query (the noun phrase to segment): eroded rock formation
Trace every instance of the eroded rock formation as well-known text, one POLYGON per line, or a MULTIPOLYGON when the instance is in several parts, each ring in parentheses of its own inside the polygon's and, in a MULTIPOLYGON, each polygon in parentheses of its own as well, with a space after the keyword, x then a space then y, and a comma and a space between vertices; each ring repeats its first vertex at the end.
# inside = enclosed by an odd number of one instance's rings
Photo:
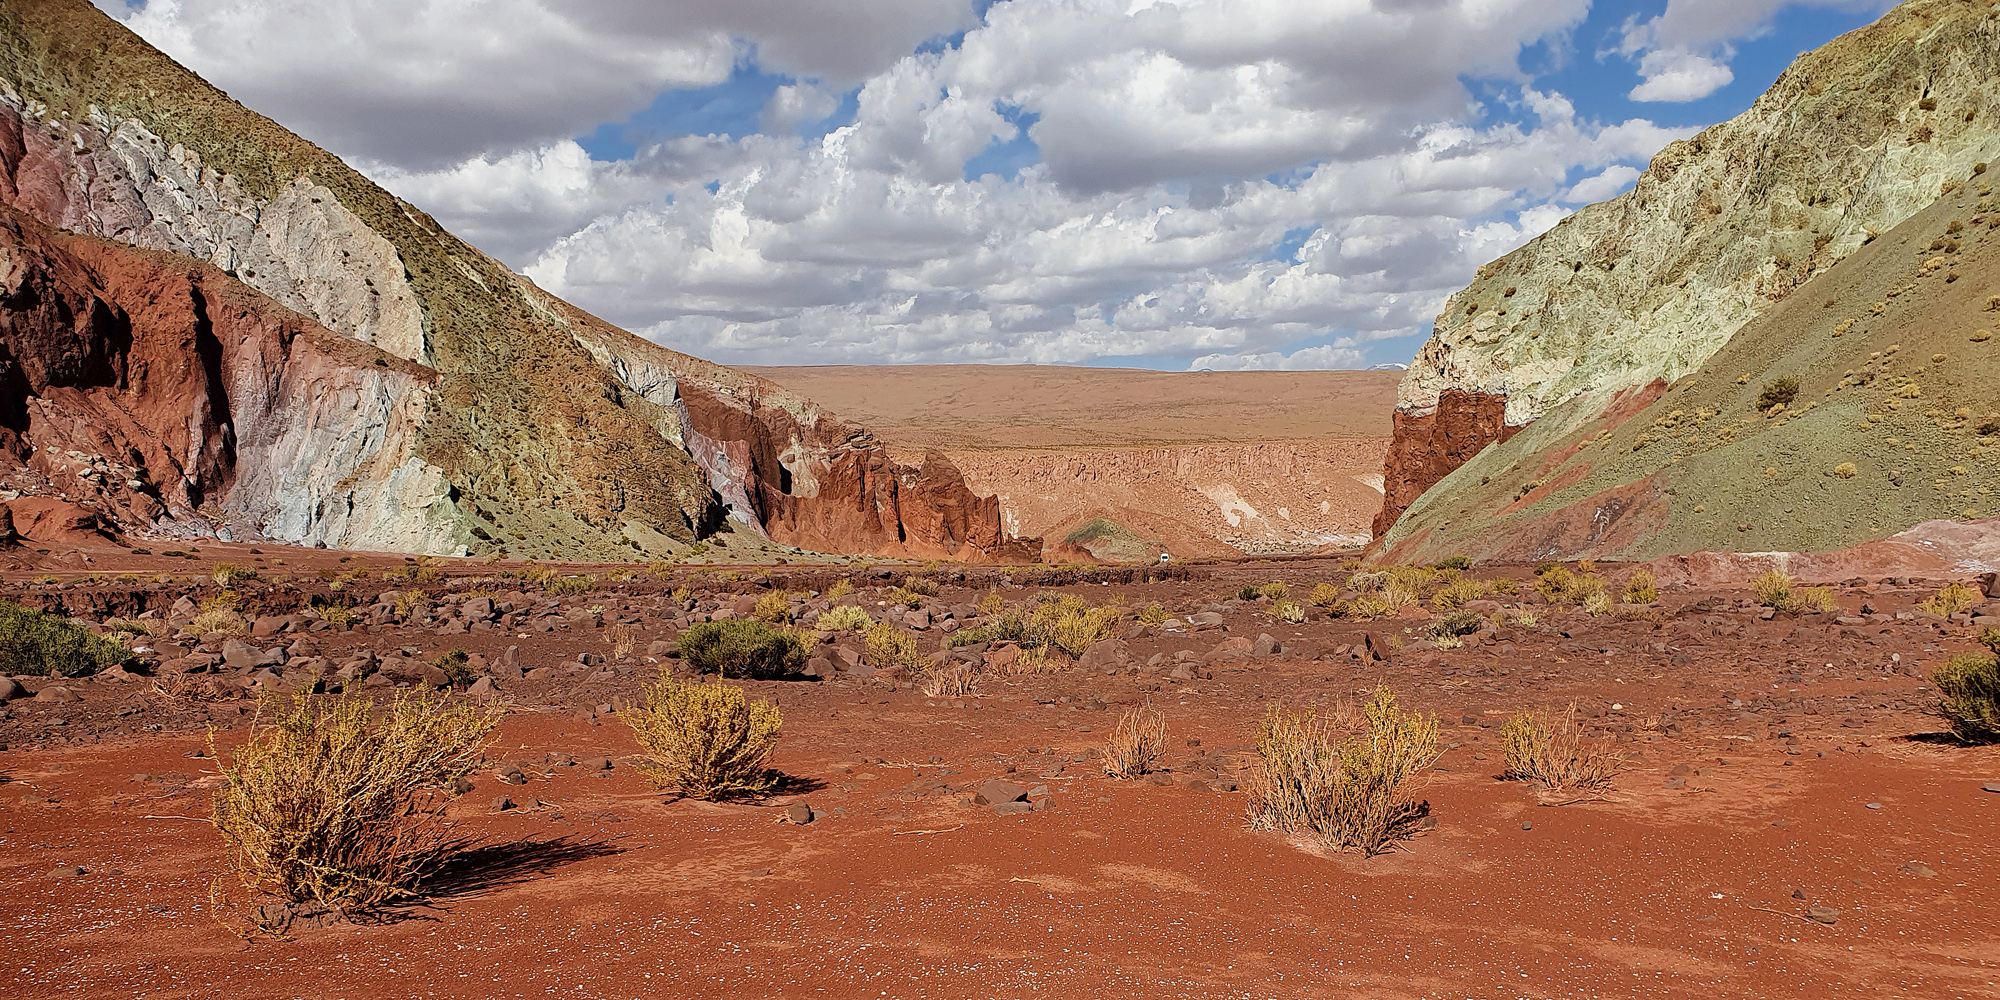
MULTIPOLYGON (((427 370, 424 392, 398 390, 388 402, 335 394, 269 398, 259 419, 234 423, 238 450, 227 509, 202 510, 237 527, 279 539, 416 551, 598 559, 673 554, 730 519, 783 543, 840 551, 988 558, 1012 557, 994 506, 968 494, 947 467, 899 467, 869 435, 764 382, 642 341, 548 295, 318 148, 228 99, 82 0, 19 0, 0 8, 0 201, 51 226, 208 262, 219 271, 202 282, 236 281, 331 332, 427 370), (367 439, 375 408, 396 406, 401 473, 368 480, 340 507, 321 506, 323 470, 304 459, 252 463, 251 456, 305 454, 335 466, 353 457, 323 458, 329 444, 367 439)), ((213 484, 161 505, 176 529, 201 531, 215 518, 187 516, 216 493, 213 484)), ((216 471, 186 458, 197 480, 216 471)), ((80 411, 71 418, 85 425, 106 415, 80 411)))
POLYGON ((1875 23, 1800 57, 1746 113, 1663 149, 1628 194, 1581 210, 1529 244, 1481 269, 1472 285, 1452 297, 1400 387, 1396 441, 1384 474, 1389 484, 1377 532, 1385 531, 1420 492, 1504 432, 1483 418, 1468 422, 1450 414, 1449 392, 1504 404, 1504 427, 1520 427, 1572 399, 1586 399, 1567 413, 1594 414, 1588 401, 1657 380, 1672 381, 1697 369, 1744 324, 1865 244, 1921 210, 2000 152, 2000 11, 1984 0, 1907 0, 1875 23), (1436 448, 1438 428, 1463 423, 1473 435, 1436 448))

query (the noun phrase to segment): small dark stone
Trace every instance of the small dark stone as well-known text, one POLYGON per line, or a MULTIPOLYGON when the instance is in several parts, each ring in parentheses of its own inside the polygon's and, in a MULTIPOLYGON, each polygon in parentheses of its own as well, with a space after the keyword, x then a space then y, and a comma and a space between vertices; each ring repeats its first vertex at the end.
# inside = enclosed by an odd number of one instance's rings
POLYGON ((515 804, 509 796, 502 794, 494 798, 490 804, 490 808, 494 811, 498 812, 510 810, 514 808, 515 804))
POLYGON ((1793 899, 1804 900, 1808 898, 1802 888, 1795 888, 1791 895, 1793 899))
POLYGON ((459 776, 454 780, 453 789, 455 794, 463 795, 469 793, 474 790, 474 785, 466 776, 459 776))
POLYGON ((87 870, 75 865, 61 865, 48 872, 46 877, 53 880, 66 880, 80 877, 89 873, 87 870))
POLYGON ((1840 911, 1836 908, 1825 906, 1813 906, 1808 909, 1806 916, 1812 921, 1824 924, 1831 925, 1837 921, 1840 911))
POLYGON ((1533 825, 1531 820, 1523 820, 1521 824, 1521 829, 1525 831, 1532 830, 1533 825))
POLYGON ((797 825, 808 825, 814 820, 814 812, 806 802, 795 802, 785 809, 785 821, 797 825))

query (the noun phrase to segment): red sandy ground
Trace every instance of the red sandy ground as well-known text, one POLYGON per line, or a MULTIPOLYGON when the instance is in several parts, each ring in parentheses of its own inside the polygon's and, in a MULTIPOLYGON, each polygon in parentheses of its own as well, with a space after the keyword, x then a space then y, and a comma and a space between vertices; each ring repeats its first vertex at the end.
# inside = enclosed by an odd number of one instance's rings
MULTIPOLYGON (((2000 995, 1998 795, 1980 789, 2000 774, 2000 751, 1910 737, 1934 731, 1916 668, 1970 645, 1971 626, 1925 619, 1846 629, 1824 616, 1763 622, 1749 609, 1686 610, 1713 590, 1668 593, 1662 622, 1619 623, 1552 611, 1508 650, 1476 637, 1461 650, 1397 651, 1387 665, 1334 652, 1369 631, 1390 636, 1422 621, 1281 625, 1252 604, 1229 610, 1226 631, 1152 632, 1131 642, 1135 660, 1267 631, 1294 647, 1286 657, 1217 662, 1191 681, 1143 670, 986 678, 978 695, 955 703, 874 682, 749 683, 787 711, 777 767, 823 786, 797 796, 825 814, 808 826, 778 822, 788 797, 753 806, 666 800, 631 768, 635 746, 618 720, 575 708, 633 692, 649 666, 600 688, 514 683, 493 760, 525 764, 526 786, 503 786, 488 769, 453 809, 467 833, 496 848, 458 884, 384 922, 305 931, 293 942, 244 943, 210 917, 209 889, 222 855, 205 817, 216 772, 190 717, 160 714, 131 686, 82 682, 82 707, 15 701, 0 737, 0 942, 6 995, 26 997, 1654 997, 1978 997, 2000 995), (1268 704, 1349 699, 1381 682, 1444 718, 1448 750, 1424 789, 1439 825, 1386 856, 1335 855, 1245 826, 1243 793, 1214 791, 1255 759, 1247 744, 1268 704), (1601 800, 1544 806, 1525 785, 1500 781, 1495 723, 1514 707, 1581 702, 1634 762, 1601 800), (1122 706, 1148 699, 1169 715, 1171 786, 1113 781, 1079 753, 1101 745, 1122 706), (993 775, 1051 788, 1050 809, 1007 818, 970 803, 971 789, 993 775), (547 763, 549 753, 613 757, 608 773, 547 763), (1804 919, 1809 904, 1840 909, 1831 927, 1804 919), (496 814, 488 803, 503 792, 524 808, 496 814), (80 878, 48 877, 62 863, 88 869, 80 878)), ((1340 578, 1331 562, 1220 567, 1209 581, 1065 589, 1182 609, 1228 597, 1244 580, 1340 578)), ((521 647, 529 667, 602 641, 568 632, 438 637, 405 629, 320 635, 320 646, 521 647)), ((1866 599, 1893 613, 1927 591, 1874 584, 1842 591, 1847 613, 1866 599)), ((639 588, 578 597, 617 610, 645 605, 639 588)), ((242 701, 203 706, 226 726, 247 709, 242 701)))

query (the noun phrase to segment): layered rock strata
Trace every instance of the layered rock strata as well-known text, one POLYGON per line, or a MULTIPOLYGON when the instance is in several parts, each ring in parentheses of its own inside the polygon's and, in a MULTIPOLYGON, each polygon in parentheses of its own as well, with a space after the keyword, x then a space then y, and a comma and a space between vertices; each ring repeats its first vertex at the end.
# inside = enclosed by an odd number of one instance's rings
MULTIPOLYGON (((165 503, 171 529, 200 531, 226 513, 236 527, 275 538, 434 552, 609 558, 675 554, 730 520, 776 542, 836 551, 989 559, 1019 556, 999 529, 997 508, 971 495, 946 466, 898 466, 869 434, 761 380, 699 361, 631 336, 542 292, 318 148, 228 99, 82 0, 20 0, 0 9, 0 200, 49 225, 199 260, 342 337, 429 370, 427 391, 401 393, 411 473, 356 493, 349 513, 314 507, 300 469, 239 465, 241 481, 258 485, 258 497, 187 518, 165 503)), ((291 446, 362 432, 368 408, 295 398, 274 401, 262 439, 291 446)))

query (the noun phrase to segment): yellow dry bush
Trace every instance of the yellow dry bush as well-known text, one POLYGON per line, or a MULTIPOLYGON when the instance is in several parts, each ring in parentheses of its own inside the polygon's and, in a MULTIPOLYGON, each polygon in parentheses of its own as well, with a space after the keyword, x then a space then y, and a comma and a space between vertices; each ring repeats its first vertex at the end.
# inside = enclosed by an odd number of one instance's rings
POLYGON ((1107 740, 1105 749, 1106 771, 1112 778, 1137 779, 1151 772, 1164 754, 1167 728, 1165 714, 1148 706, 1137 706, 1124 714, 1107 740))
POLYGON ((1154 603, 1139 611, 1135 617, 1135 621, 1139 624, 1154 627, 1161 625, 1168 619, 1169 614, 1162 604, 1154 603))
POLYGON ((1063 600, 1043 603, 1036 610, 1029 623, 1029 630, 1045 644, 1074 658, 1080 658, 1092 644, 1112 637, 1120 617, 1118 609, 1109 606, 1092 608, 1080 599, 1066 596, 1063 600))
POLYGON ((832 632, 840 631, 851 632, 867 630, 874 622, 864 609, 854 605, 841 605, 831 609, 815 620, 814 627, 821 631, 832 632))
POLYGON ((1489 585, 1493 593, 1510 596, 1518 593, 1519 585, 1513 578, 1502 576, 1489 581, 1489 585))
POLYGON ((1393 693, 1385 687, 1376 689, 1357 720, 1347 711, 1331 722, 1311 712, 1299 716, 1274 707, 1262 723, 1256 741, 1261 766, 1251 774, 1249 820, 1251 827, 1314 835, 1329 847, 1378 854, 1392 841, 1407 835, 1428 812, 1428 803, 1415 802, 1409 794, 1409 781, 1438 758, 1438 728, 1435 718, 1401 710, 1393 693))
POLYGON ((836 601, 853 593, 855 588, 850 578, 842 578, 827 588, 822 596, 827 600, 836 601))
POLYGON ((1386 584, 1388 580, 1387 574, 1379 572, 1358 572, 1349 576, 1345 584, 1346 588, 1360 594, 1374 593, 1382 589, 1386 584))
POLYGON ((712 801, 764 794, 777 786, 781 776, 768 767, 783 720, 781 711, 767 700, 749 700, 740 688, 718 682, 702 683, 678 681, 664 668, 658 682, 645 686, 645 703, 619 713, 648 759, 638 769, 662 788, 672 789, 689 798, 712 801))
POLYGON ((477 766, 500 715, 496 707, 448 706, 421 693, 404 693, 379 717, 367 697, 352 692, 316 702, 304 692, 287 701, 268 699, 271 721, 253 724, 249 739, 233 751, 215 795, 212 822, 222 837, 228 861, 244 888, 295 903, 314 902, 349 913, 412 896, 424 876, 440 862, 447 837, 442 814, 449 786, 477 766))
POLYGON ((1983 601, 1977 590, 1958 582, 1952 582, 1947 584, 1926 601, 1916 606, 1921 610, 1942 616, 1948 616, 1960 613, 1983 601))
POLYGON ((767 593, 758 599, 751 613, 753 619, 773 624, 781 624, 789 622, 791 618, 789 594, 781 590, 767 593))
POLYGON ((1487 582, 1467 577, 1463 577, 1446 584, 1432 596, 1432 606, 1439 611, 1448 611, 1456 608, 1469 601, 1481 599, 1492 590, 1487 582))
POLYGON ((1005 611, 1007 607, 1007 601, 996 591, 986 593, 978 603, 979 614, 988 616, 997 615, 1005 611))
POLYGON ((904 587, 899 587, 889 592, 885 597, 888 603, 914 609, 919 608, 922 604, 924 595, 904 587))
POLYGON ((636 647, 638 632, 632 625, 618 624, 606 629, 605 639, 612 651, 612 660, 623 660, 629 658, 636 647))
POLYGON ((190 635, 245 636, 249 634, 249 623, 232 607, 216 607, 198 612, 184 631, 190 635))
POLYGON ((1587 748, 1582 734, 1575 723, 1576 710, 1573 705, 1557 719, 1544 712, 1521 712, 1511 716, 1500 732, 1506 779, 1539 782, 1552 791, 1602 788, 1626 764, 1622 756, 1599 749, 1587 748))
POLYGON ((1354 617, 1363 618, 1374 618, 1395 616, 1401 611, 1401 605, 1374 595, 1364 595, 1359 597, 1352 603, 1351 612, 1354 617))
POLYGON ((1390 608, 1390 614, 1398 613, 1404 607, 1420 604, 1422 598, 1421 591, 1396 580, 1391 580, 1382 587, 1375 597, 1381 604, 1390 608))
POLYGON ((1289 587, 1281 581, 1273 581, 1256 588, 1259 596, 1275 601, 1283 599, 1289 596, 1289 587))
POLYGON ((224 562, 215 566, 212 572, 212 577, 217 584, 225 587, 229 587, 240 581, 253 580, 257 578, 258 574, 255 570, 232 563, 224 562))
POLYGON ((1625 603, 1632 604, 1651 604, 1658 600, 1659 594, 1655 575, 1649 570, 1642 569, 1635 572, 1628 580, 1622 596, 1625 603))
POLYGON ((922 673, 919 684, 921 690, 928 698, 962 698, 976 691, 978 677, 970 665, 961 660, 929 667, 922 673))
POLYGON ((1282 599, 1274 603, 1271 614, 1275 619, 1292 624, 1304 623, 1306 617, 1306 607, 1298 602, 1287 599, 1282 599))
POLYGON ((868 662, 879 669, 888 669, 900 666, 916 667, 922 663, 916 638, 899 630, 888 621, 874 623, 865 633, 865 651, 868 662))
POLYGON ((1339 602, 1342 591, 1339 586, 1328 582, 1321 582, 1314 587, 1308 598, 1310 603, 1324 609, 1331 609, 1339 602))
POLYGON ((1812 587, 1800 587, 1787 575, 1777 570, 1771 570, 1751 580, 1751 585, 1761 604, 1786 614, 1801 614, 1811 612, 1830 612, 1839 609, 1830 586, 1812 587))
POLYGON ((909 576, 904 579, 902 589, 924 597, 937 597, 940 591, 938 583, 934 580, 927 577, 917 576, 909 576))

